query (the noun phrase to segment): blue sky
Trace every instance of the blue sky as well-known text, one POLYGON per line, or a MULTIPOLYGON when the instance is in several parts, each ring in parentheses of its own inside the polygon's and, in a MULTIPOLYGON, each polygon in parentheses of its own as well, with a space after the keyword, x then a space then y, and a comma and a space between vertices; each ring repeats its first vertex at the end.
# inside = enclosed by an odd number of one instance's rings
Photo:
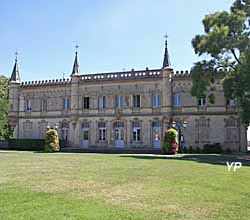
POLYGON ((233 0, 211 0, 207 1, 195 0, 80 0, 0 0, 0 73, 10 77, 14 61, 14 54, 17 48, 19 55, 19 65, 22 81, 45 79, 61 78, 64 72, 68 77, 71 72, 74 58, 75 44, 79 44, 79 60, 81 74, 90 73, 129 70, 131 69, 160 68, 162 64, 164 49, 164 36, 167 31, 169 38, 169 52, 172 65, 175 70, 183 70, 190 69, 193 63, 200 59, 195 55, 191 45, 192 38, 197 34, 203 32, 202 21, 204 15, 215 11, 228 10, 233 0))

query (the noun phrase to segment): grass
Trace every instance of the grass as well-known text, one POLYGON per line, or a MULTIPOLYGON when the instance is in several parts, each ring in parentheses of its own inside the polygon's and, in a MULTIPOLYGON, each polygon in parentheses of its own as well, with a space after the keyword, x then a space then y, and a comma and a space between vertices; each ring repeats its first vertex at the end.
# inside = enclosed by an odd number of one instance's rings
POLYGON ((74 220, 78 219, 91 220, 99 220, 147 219, 152 220, 171 219, 200 220, 221 219, 229 220, 233 219, 248 220, 250 215, 250 157, 210 155, 183 155, 173 158, 168 158, 141 156, 93 154, 79 154, 59 153, 51 154, 31 152, 8 152, 0 151, 0 220, 7 220, 74 220), (227 172, 226 161, 242 161, 244 166, 236 172, 227 172))

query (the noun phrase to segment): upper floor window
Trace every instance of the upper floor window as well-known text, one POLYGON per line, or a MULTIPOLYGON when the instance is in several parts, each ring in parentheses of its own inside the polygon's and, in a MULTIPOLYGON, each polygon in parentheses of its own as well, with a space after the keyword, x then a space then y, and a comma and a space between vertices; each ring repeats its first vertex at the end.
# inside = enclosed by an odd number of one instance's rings
POLYGON ((227 105, 230 106, 235 106, 236 104, 236 103, 235 99, 227 99, 227 105))
POLYGON ((117 96, 116 97, 116 108, 122 108, 123 106, 123 96, 119 95, 117 96))
POLYGON ((133 95, 133 107, 136 108, 140 108, 141 106, 141 104, 140 97, 141 99, 140 95, 133 95))
POLYGON ((106 106, 106 97, 104 96, 99 96, 98 99, 98 103, 99 109, 104 109, 106 106))
POLYGON ((42 112, 46 112, 47 110, 47 100, 46 99, 42 99, 41 102, 41 110, 42 112))
POLYGON ((32 111, 31 102, 30 98, 29 100, 28 98, 26 101, 26 111, 28 112, 32 111))
POLYGON ((69 110, 70 106, 70 102, 68 97, 64 97, 66 98, 63 98, 63 109, 65 110, 69 110))
POLYGON ((153 94, 152 97, 152 106, 153 108, 157 108, 160 107, 160 95, 158 94, 153 94))
POLYGON ((206 98, 200 98, 198 101, 198 105, 202 107, 206 105, 206 98))
POLYGON ((174 98, 173 100, 174 104, 173 102, 174 107, 180 107, 181 105, 181 95, 179 94, 175 94, 173 98, 174 98))
POLYGON ((89 109, 90 107, 90 98, 88 97, 84 97, 83 100, 83 108, 85 109, 89 109))

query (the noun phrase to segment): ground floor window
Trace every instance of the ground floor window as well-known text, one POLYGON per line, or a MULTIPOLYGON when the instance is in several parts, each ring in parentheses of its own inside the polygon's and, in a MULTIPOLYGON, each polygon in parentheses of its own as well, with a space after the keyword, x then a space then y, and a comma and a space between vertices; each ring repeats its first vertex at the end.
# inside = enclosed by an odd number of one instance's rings
POLYGON ((98 123, 99 137, 99 141, 105 141, 106 139, 106 131, 105 122, 100 122, 98 123))
POLYGON ((132 125, 133 141, 136 142, 142 141, 141 140, 141 130, 140 123, 138 122, 133 122, 132 125))

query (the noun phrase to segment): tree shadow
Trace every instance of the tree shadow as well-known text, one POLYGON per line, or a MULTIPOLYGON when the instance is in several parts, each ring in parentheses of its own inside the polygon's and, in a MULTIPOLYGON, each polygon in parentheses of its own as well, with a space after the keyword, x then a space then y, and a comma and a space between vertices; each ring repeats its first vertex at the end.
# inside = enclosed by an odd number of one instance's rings
POLYGON ((119 157, 128 157, 138 159, 155 160, 159 159, 172 160, 188 161, 192 161, 200 163, 206 163, 216 165, 223 165, 223 166, 227 165, 227 162, 231 163, 234 162, 241 162, 243 167, 244 166, 250 166, 250 155, 248 154, 190 154, 186 155, 179 154, 175 155, 170 155, 172 156, 166 155, 122 155, 119 157))

